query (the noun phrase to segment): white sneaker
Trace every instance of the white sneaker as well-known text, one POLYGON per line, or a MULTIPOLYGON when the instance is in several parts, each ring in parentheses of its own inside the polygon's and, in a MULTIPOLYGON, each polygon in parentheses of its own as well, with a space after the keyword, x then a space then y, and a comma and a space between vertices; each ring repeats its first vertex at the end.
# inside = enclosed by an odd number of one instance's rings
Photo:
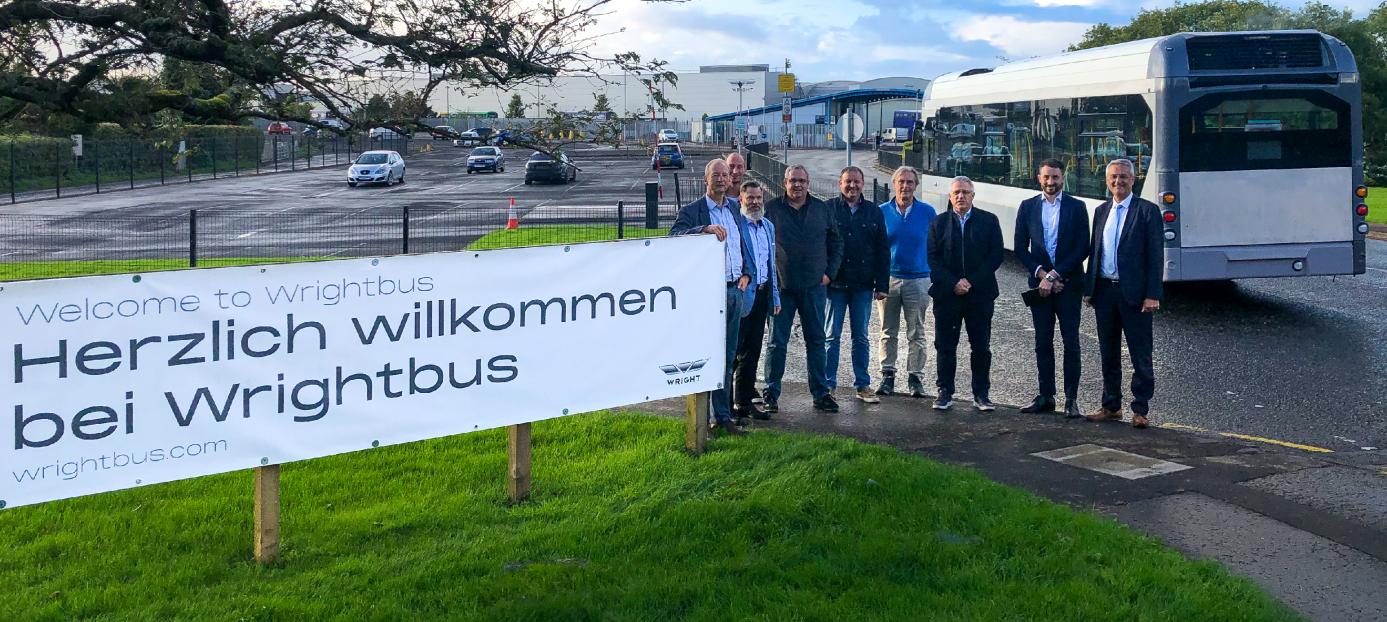
POLYGON ((876 396, 876 392, 869 388, 864 388, 856 390, 856 397, 865 403, 872 404, 876 404, 881 402, 880 398, 876 396))

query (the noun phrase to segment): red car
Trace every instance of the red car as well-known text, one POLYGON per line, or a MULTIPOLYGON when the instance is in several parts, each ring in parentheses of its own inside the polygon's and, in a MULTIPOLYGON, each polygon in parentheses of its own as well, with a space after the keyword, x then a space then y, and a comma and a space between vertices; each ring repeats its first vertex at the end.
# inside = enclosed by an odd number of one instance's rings
POLYGON ((271 135, 276 134, 289 135, 293 133, 292 128, 287 123, 281 122, 271 122, 267 128, 266 132, 271 135))

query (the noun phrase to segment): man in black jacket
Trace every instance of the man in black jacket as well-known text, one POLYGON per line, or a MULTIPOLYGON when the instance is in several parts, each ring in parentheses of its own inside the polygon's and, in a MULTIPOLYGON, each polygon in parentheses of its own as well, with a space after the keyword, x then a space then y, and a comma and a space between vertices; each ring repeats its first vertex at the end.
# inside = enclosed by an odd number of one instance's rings
POLYGON ((1077 403, 1077 394, 1081 371, 1079 332, 1081 302, 1083 290, 1083 263, 1089 252, 1089 220, 1087 208, 1083 202, 1062 192, 1065 172, 1063 164, 1054 158, 1041 161, 1037 177, 1042 193, 1020 203, 1015 225, 1014 248, 1016 256, 1029 272, 1029 287, 1039 290, 1040 302, 1030 307, 1033 321, 1039 392, 1030 405, 1021 408, 1022 413, 1054 412, 1056 405, 1054 331, 1057 317, 1064 347, 1063 370, 1066 417, 1075 418, 1082 416, 1077 403))
POLYGON ((853 384, 857 398, 867 403, 879 403, 880 399, 870 387, 871 380, 868 370, 870 347, 869 322, 874 300, 884 300, 889 290, 890 268, 890 250, 881 208, 863 198, 864 173, 857 166, 849 166, 840 171, 840 195, 827 202, 835 216, 839 234, 843 241, 843 261, 828 287, 828 310, 826 334, 826 381, 830 391, 836 388, 844 315, 851 317, 851 359, 854 377, 853 384))
POLYGON ((767 204, 765 211, 775 228, 781 304, 781 312, 774 317, 772 337, 768 348, 764 410, 777 413, 787 347, 795 315, 799 314, 805 342, 808 379, 815 409, 835 413, 838 408, 825 379, 825 344, 824 340, 826 289, 831 274, 836 274, 840 267, 843 247, 832 212, 824 202, 809 195, 807 169, 795 164, 785 171, 785 195, 767 204))
POLYGON ((931 272, 930 296, 934 299, 935 337, 938 394, 933 407, 938 410, 949 410, 955 390, 956 352, 962 326, 965 322, 971 351, 972 388, 975 407, 987 413, 996 409, 989 396, 991 355, 990 348, 991 325, 998 288, 995 275, 1003 260, 1003 241, 998 219, 994 214, 973 207, 974 185, 968 177, 959 176, 950 183, 951 209, 932 221, 926 250, 931 272))
POLYGON ((1132 425, 1137 428, 1148 427, 1149 402, 1154 392, 1153 349, 1153 314, 1159 307, 1163 293, 1164 259, 1163 225, 1160 210, 1155 204, 1132 195, 1134 168, 1130 160, 1118 159, 1110 162, 1106 168, 1107 182, 1112 198, 1098 207, 1095 213, 1084 299, 1095 311, 1103 381, 1102 406, 1086 418, 1093 421, 1121 420, 1122 395, 1121 380, 1121 347, 1124 334, 1133 368, 1132 389, 1132 425))

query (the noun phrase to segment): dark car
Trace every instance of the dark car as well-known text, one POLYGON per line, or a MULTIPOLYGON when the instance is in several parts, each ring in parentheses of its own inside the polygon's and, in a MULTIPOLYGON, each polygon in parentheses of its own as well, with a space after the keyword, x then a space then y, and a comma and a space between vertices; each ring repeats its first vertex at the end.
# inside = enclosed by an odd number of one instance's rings
POLYGON ((537 181, 547 181, 567 184, 572 181, 576 181, 577 168, 565 152, 556 152, 554 157, 544 153, 536 151, 531 155, 526 164, 525 181, 527 185, 537 181))
POLYGON ((428 131, 433 140, 437 140, 454 139, 459 137, 459 133, 449 126, 443 125, 430 127, 428 131))
POLYGON ((676 143, 659 143, 652 155, 651 164, 651 169, 668 169, 673 168, 682 169, 685 167, 684 162, 684 157, 680 146, 676 143))
POLYGON ((505 159, 504 154, 500 148, 488 146, 475 147, 467 158, 467 171, 470 175, 473 171, 489 170, 494 173, 505 171, 505 159))

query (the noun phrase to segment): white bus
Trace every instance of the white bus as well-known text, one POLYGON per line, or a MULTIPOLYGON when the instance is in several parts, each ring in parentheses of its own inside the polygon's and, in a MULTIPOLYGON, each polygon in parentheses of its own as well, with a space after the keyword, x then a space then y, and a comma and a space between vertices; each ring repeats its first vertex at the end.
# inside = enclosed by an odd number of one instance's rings
POLYGON ((1310 30, 1244 33, 1186 33, 1007 64, 992 70, 973 70, 941 76, 928 85, 923 106, 921 199, 944 209, 949 179, 965 174, 977 184, 976 204, 999 215, 1009 249, 1019 202, 1037 193, 1036 164, 1049 157, 1066 164, 1066 191, 1094 208, 1106 198, 1105 165, 1116 157, 1132 160, 1137 173, 1134 193, 1161 206, 1165 223, 1167 281, 1365 273, 1365 221, 1359 76, 1350 49, 1337 39, 1310 30))

